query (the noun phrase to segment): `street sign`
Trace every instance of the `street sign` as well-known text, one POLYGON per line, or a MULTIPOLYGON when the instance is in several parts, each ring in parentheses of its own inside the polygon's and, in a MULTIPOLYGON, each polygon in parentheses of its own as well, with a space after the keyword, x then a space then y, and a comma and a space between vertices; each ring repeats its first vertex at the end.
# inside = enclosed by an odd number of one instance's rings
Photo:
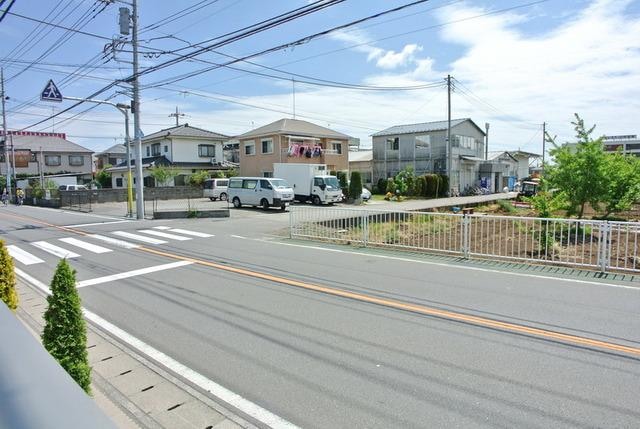
POLYGON ((42 101, 47 101, 62 102, 63 98, 61 93, 53 81, 54 80, 49 80, 49 81, 42 92, 40 97, 42 101))

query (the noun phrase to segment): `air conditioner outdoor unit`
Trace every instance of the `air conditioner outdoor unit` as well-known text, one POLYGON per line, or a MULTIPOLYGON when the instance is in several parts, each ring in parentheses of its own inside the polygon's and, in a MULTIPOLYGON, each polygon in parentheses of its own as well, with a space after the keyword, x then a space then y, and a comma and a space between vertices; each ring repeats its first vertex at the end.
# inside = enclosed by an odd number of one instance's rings
POLYGON ((213 157, 211 159, 211 164, 214 165, 216 164, 216 159, 217 158, 213 157))

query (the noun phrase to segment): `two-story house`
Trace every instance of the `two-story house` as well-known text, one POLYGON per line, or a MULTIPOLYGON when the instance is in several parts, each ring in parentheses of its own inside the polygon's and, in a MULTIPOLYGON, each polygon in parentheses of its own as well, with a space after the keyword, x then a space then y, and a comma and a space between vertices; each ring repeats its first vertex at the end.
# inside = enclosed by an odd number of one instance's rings
MULTIPOLYGON (((178 175, 174 177, 170 183, 165 183, 164 186, 180 186, 186 184, 190 175, 203 170, 207 171, 226 170, 235 166, 224 160, 223 147, 229 136, 194 127, 187 124, 177 126, 162 130, 143 137, 141 143, 144 186, 156 186, 155 182, 150 173, 150 169, 156 166, 165 166, 172 167, 178 170, 178 175)), ((107 170, 112 174, 112 187, 117 188, 127 187, 126 178, 127 165, 126 160, 121 163, 107 170)), ((132 169, 135 165, 135 155, 132 149, 132 165, 132 169)))
POLYGON ((108 166, 115 166, 121 163, 126 161, 126 149, 125 145, 121 144, 116 144, 103 151, 96 154, 95 159, 96 169, 100 170, 108 166))
POLYGON ((248 176, 273 177, 273 163, 295 163, 326 164, 328 171, 348 171, 348 162, 349 136, 333 130, 302 120, 285 118, 258 128, 236 137, 240 143, 240 175, 248 176))
MULTIPOLYGON (((49 133, 26 131, 9 131, 5 139, 0 130, 0 140, 4 140, 9 150, 9 161, 12 166, 15 158, 15 174, 37 177, 41 173, 45 175, 61 175, 76 176, 80 183, 92 180, 93 166, 92 157, 93 151, 67 140, 65 133, 49 133)), ((3 149, 0 154, 0 174, 5 175, 6 171, 5 154, 3 149)))
MULTIPOLYGON (((407 166, 411 166, 417 175, 430 173, 447 174, 448 157, 447 142, 448 121, 436 121, 432 122, 393 126, 372 135, 373 141, 373 180, 374 184, 378 179, 393 177, 407 166)), ((450 184, 451 188, 461 190, 468 186, 475 186, 479 179, 479 164, 484 161, 484 144, 485 132, 469 118, 451 120, 451 139, 452 143, 450 184)))

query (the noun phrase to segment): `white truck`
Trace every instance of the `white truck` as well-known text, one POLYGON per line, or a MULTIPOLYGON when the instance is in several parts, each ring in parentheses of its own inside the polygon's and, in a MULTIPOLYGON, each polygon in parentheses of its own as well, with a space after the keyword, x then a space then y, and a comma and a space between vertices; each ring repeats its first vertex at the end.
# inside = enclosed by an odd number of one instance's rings
POLYGON ((301 202, 311 201, 314 205, 329 204, 342 201, 342 192, 337 178, 329 174, 325 164, 285 163, 274 163, 274 169, 273 173, 274 177, 284 179, 293 187, 294 193, 294 199, 301 202))

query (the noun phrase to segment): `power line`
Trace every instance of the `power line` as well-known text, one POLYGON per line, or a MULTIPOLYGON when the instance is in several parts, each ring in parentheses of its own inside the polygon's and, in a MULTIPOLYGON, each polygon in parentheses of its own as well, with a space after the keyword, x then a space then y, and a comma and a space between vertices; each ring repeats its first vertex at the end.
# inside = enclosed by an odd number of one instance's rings
POLYGON ((146 26, 140 29, 139 34, 154 30, 170 22, 174 22, 197 11, 209 6, 218 2, 220 0, 202 0, 197 3, 181 10, 173 13, 166 17, 156 22, 146 26))
POLYGON ((111 41, 112 39, 107 37, 96 34, 83 31, 60 25, 33 18, 16 13, 12 12, 6 12, 10 15, 27 20, 38 23, 57 28, 66 30, 75 33, 97 38, 102 40, 111 41))
POLYGON ((0 23, 4 19, 6 15, 10 13, 10 9, 11 9, 15 2, 15 0, 11 0, 11 2, 3 12, 3 13, 0 17, 0 23))

